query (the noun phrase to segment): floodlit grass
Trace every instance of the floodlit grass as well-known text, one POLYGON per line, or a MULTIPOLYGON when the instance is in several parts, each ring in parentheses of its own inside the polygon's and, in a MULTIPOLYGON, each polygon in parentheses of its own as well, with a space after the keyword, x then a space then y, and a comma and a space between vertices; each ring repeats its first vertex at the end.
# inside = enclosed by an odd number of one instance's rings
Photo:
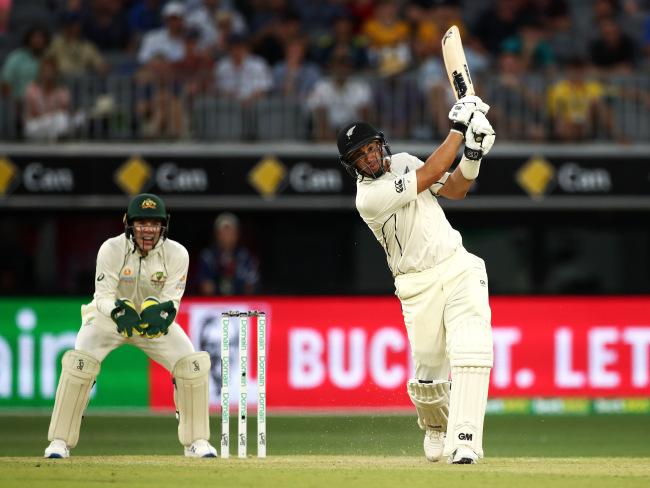
MULTIPOLYGON (((650 421, 644 416, 542 417, 490 416, 486 419, 485 458, 480 464, 460 466, 426 462, 421 452, 422 437, 412 416, 268 417, 268 459, 260 460, 252 456, 245 460, 237 459, 233 445, 230 459, 185 459, 176 437, 176 422, 172 416, 107 416, 89 415, 84 421, 79 445, 70 460, 46 460, 41 457, 45 447, 49 418, 44 416, 0 416, 0 457, 0 484, 1 488, 56 487, 185 487, 324 487, 464 487, 498 488, 515 487, 650 487, 650 421)), ((254 417, 249 420, 249 454, 255 455, 254 417)), ((219 418, 213 417, 213 438, 218 438, 219 418)))

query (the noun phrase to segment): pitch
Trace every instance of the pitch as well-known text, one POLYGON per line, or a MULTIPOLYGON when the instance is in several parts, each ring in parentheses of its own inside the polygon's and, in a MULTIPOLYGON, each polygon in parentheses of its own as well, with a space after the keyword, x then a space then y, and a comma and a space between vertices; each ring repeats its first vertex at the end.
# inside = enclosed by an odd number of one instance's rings
MULTIPOLYGON (((426 462, 421 452, 421 436, 411 416, 268 417, 269 442, 267 459, 257 460, 253 449, 248 460, 232 459, 193 460, 184 458, 176 437, 176 423, 173 416, 103 416, 91 414, 83 421, 80 443, 69 460, 46 460, 41 457, 46 443, 48 416, 0 416, 0 484, 3 488, 48 487, 175 487, 189 486, 248 487, 392 487, 398 486, 493 487, 515 486, 522 487, 650 487, 650 424, 644 416, 539 417, 517 416, 490 416, 486 417, 485 460, 474 466, 457 466, 426 462)), ((212 416, 213 437, 218 430, 218 417, 212 416)), ((254 435, 254 422, 249 422, 250 435, 254 435)))

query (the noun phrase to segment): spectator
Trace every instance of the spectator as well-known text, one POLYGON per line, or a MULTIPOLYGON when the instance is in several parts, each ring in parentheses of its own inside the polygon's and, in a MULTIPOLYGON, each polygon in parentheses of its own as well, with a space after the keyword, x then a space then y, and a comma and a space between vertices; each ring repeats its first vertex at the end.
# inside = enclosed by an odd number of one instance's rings
POLYGON ((257 99, 266 94, 272 88, 272 78, 269 66, 263 59, 250 53, 247 38, 234 34, 229 40, 228 56, 219 61, 215 68, 215 88, 218 94, 236 99, 244 104, 249 105, 257 99))
POLYGON ((546 40, 546 33, 540 21, 531 18, 524 20, 521 24, 517 34, 504 40, 501 46, 501 52, 506 52, 517 53, 520 62, 523 63, 523 71, 546 71, 553 67, 555 63, 555 56, 553 50, 546 40))
POLYGON ((227 36, 223 36, 222 29, 225 25, 227 30, 227 34, 245 34, 247 30, 245 19, 237 10, 223 6, 221 0, 203 0, 202 4, 190 12, 186 18, 186 25, 198 30, 200 34, 200 38, 199 45, 201 49, 222 50, 227 36))
POLYGON ((145 34, 142 41, 138 55, 138 63, 145 64, 151 60, 156 56, 162 56, 163 59, 169 62, 176 62, 181 60, 185 56, 184 48, 185 44, 184 33, 184 24, 185 8, 182 2, 175 1, 171 1, 164 6, 162 13, 164 20, 165 26, 145 34))
POLYGON ((129 12, 129 25, 131 33, 137 38, 136 41, 147 32, 162 27, 161 4, 161 0, 139 0, 134 3, 129 12))
POLYGON ((443 137, 449 130, 448 108, 452 105, 455 99, 452 91, 449 86, 449 82, 440 51, 440 39, 434 42, 433 40, 419 45, 418 54, 423 58, 418 70, 417 79, 419 83, 419 88, 426 101, 429 118, 433 125, 432 135, 436 137, 443 137))
POLYGON ((390 76, 403 71, 409 66, 411 59, 411 54, 409 42, 410 30, 408 23, 399 17, 399 6, 395 0, 379 0, 376 7, 373 17, 366 21, 361 30, 368 41, 368 50, 371 65, 376 68, 382 76, 390 76))
MULTIPOLYGON (((650 67, 650 13, 646 17, 643 32, 643 54, 645 59, 645 63, 646 69, 650 67)), ((650 72, 650 69, 647 71, 650 72)))
POLYGON ((9 54, 3 66, 1 75, 2 83, 2 95, 5 97, 10 97, 16 100, 23 100, 28 84, 35 80, 38 72, 40 61, 49 44, 49 32, 43 27, 33 26, 25 34, 23 40, 23 47, 17 48, 9 54))
POLYGON ((595 137, 598 122, 603 124, 607 133, 612 134, 613 126, 610 112, 604 102, 605 88, 600 82, 588 79, 587 74, 587 64, 584 59, 576 58, 565 68, 566 78, 557 82, 550 87, 547 96, 548 112, 552 120, 554 137, 563 142, 580 141, 595 137))
POLYGON ((172 64, 168 62, 165 51, 158 53, 153 52, 153 57, 136 74, 136 93, 137 97, 136 112, 140 128, 141 137, 149 139, 161 138, 166 139, 177 139, 187 135, 188 123, 182 100, 182 85, 179 79, 174 76, 174 69, 172 64))
POLYGON ((25 111, 24 115, 25 127, 25 137, 32 140, 48 140, 53 141, 70 134, 72 129, 72 123, 70 109, 70 91, 60 83, 56 59, 52 57, 45 57, 40 64, 37 79, 28 85, 25 94, 25 111))
POLYGON ((108 71, 108 67, 96 46, 83 37, 81 31, 82 27, 79 12, 67 11, 62 14, 62 32, 54 37, 47 54, 53 56, 56 60, 58 68, 61 74, 65 76, 78 76, 93 72, 99 74, 104 74, 108 71))
POLYGON ((351 59, 355 70, 363 70, 368 64, 368 57, 366 47, 366 41, 365 37, 355 34, 354 29, 354 24, 351 18, 346 16, 341 16, 335 20, 329 32, 317 38, 314 53, 314 57, 316 62, 323 66, 329 65, 332 56, 334 52, 346 52, 347 56, 351 59))
POLYGON ((120 50, 124 50, 128 45, 130 38, 130 31, 126 14, 122 9, 122 0, 90 0, 89 5, 81 12, 82 24, 82 32, 85 38, 94 43, 101 51, 120 50))
POLYGON ((199 263, 199 274, 198 279, 201 294, 210 296, 215 295, 235 295, 254 294, 258 289, 260 280, 258 260, 248 250, 239 243, 240 237, 239 219, 233 213, 225 212, 217 217, 214 224, 215 238, 215 243, 201 252, 199 263))
POLYGON ((496 4, 492 6, 480 14, 474 25, 473 32, 479 43, 473 43, 474 47, 486 53, 496 56, 500 52, 501 46, 504 40, 517 34, 518 27, 522 20, 522 16, 519 0, 496 0, 496 4))
POLYGON ((370 19, 373 17, 375 10, 375 0, 350 0, 346 2, 348 11, 349 11, 354 24, 354 32, 358 33, 363 25, 370 19))
POLYGON ((516 52, 503 52, 499 57, 499 73, 497 78, 489 85, 486 91, 486 99, 491 101, 490 118, 494 121, 493 125, 501 138, 505 140, 527 140, 542 141, 545 136, 545 130, 541 118, 543 103, 541 95, 542 89, 535 91, 533 80, 526 76, 521 55, 516 52))
POLYGON ((173 65, 183 83, 183 91, 186 96, 193 97, 208 90, 211 83, 212 72, 214 63, 212 58, 207 51, 200 47, 200 34, 198 30, 194 28, 188 28, 185 33, 185 55, 183 59, 173 65))
POLYGON ((586 54, 585 47, 579 39, 580 35, 576 33, 577 26, 572 22, 568 5, 566 0, 529 0, 528 8, 532 11, 532 17, 541 23, 542 28, 545 34, 545 38, 554 56, 556 63, 564 64, 577 57, 582 57, 586 54))
POLYGON ((341 0, 302 0, 294 2, 294 6, 300 18, 302 27, 305 32, 309 32, 311 36, 315 37, 320 36, 330 31, 335 20, 341 17, 349 16, 349 12, 342 3, 341 0))
POLYGON ((372 91, 370 85, 362 79, 357 79, 350 76, 352 71, 352 63, 346 52, 333 55, 329 67, 329 76, 317 82, 307 101, 307 105, 313 116, 314 134, 317 139, 324 140, 333 139, 340 128, 353 121, 368 118, 369 107, 372 97, 372 91))
POLYGON ((462 39, 467 39, 469 34, 462 20, 462 13, 458 0, 429 0, 425 2, 419 1, 412 2, 409 7, 408 14, 411 21, 415 27, 414 38, 414 48, 416 56, 423 57, 422 53, 419 52, 421 47, 426 45, 427 55, 440 54, 441 50, 441 39, 447 29, 453 25, 458 25, 462 39))
POLYGON ((0 36, 7 34, 7 29, 9 22, 12 0, 0 0, 0 36))
POLYGON ((264 29, 256 34, 251 44, 254 53, 264 58, 269 65, 274 65, 284 58, 285 45, 289 39, 295 38, 301 34, 301 28, 300 17, 292 11, 283 15, 266 25, 264 29))
POLYGON ((591 44, 589 48, 591 60, 596 67, 611 74, 619 73, 630 73, 632 72, 636 62, 637 47, 632 39, 621 31, 621 28, 615 20, 611 18, 605 18, 598 23, 599 35, 591 44))
POLYGON ((295 13, 289 4, 289 0, 262 0, 255 2, 249 24, 252 41, 255 42, 258 36, 262 36, 266 34, 267 29, 275 29, 275 25, 284 17, 289 16, 295 16, 295 13))
POLYGON ((285 60, 275 65, 273 69, 274 91, 286 97, 294 97, 304 101, 320 77, 320 72, 318 67, 314 64, 305 60, 307 47, 307 41, 303 38, 295 38, 287 43, 285 50, 285 60))

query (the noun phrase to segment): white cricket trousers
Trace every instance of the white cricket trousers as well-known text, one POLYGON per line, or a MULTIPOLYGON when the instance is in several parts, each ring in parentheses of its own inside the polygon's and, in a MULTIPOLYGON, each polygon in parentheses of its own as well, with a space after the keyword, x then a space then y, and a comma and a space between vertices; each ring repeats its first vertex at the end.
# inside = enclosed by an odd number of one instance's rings
POLYGON ((480 317, 489 324, 491 320, 491 311, 489 306, 487 274, 484 261, 460 247, 454 254, 433 268, 418 272, 399 275, 395 278, 396 294, 400 300, 413 358, 416 378, 422 380, 448 379, 450 371, 448 352, 450 340, 453 336, 455 327, 464 321, 473 317, 480 317))
POLYGON ((180 326, 174 322, 169 328, 168 334, 155 338, 147 338, 134 334, 132 338, 125 337, 117 332, 116 325, 111 319, 98 312, 93 305, 83 305, 81 309, 82 313, 82 325, 78 333, 75 344, 75 349, 84 351, 92 355, 101 363, 110 352, 123 344, 131 344, 141 349, 153 360, 161 365, 170 372, 178 360, 194 352, 194 347, 189 338, 180 326))

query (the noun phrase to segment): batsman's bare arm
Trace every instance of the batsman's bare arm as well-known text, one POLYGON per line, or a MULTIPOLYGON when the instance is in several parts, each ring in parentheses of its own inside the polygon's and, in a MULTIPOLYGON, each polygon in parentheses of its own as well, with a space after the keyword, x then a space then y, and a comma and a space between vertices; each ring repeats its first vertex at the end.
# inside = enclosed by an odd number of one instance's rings
POLYGON ((442 143, 427 159, 424 165, 416 171, 417 183, 417 192, 419 193, 430 188, 435 183, 441 179, 453 163, 455 159, 459 149, 463 143, 463 138, 461 134, 455 131, 450 131, 449 135, 442 143))
POLYGON ((457 167, 449 176, 444 184, 438 192, 438 195, 448 199, 455 200, 464 199, 475 180, 469 180, 464 177, 460 169, 457 167))

